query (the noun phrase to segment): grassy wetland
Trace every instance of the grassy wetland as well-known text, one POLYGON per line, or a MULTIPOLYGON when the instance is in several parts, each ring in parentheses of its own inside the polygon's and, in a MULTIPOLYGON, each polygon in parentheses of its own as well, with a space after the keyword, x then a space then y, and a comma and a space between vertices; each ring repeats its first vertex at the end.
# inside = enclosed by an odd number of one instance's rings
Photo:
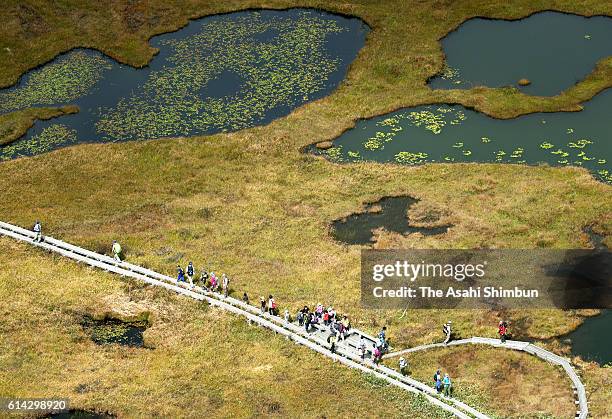
MULTIPOLYGON (((73 47, 92 47, 136 67, 148 63, 154 52, 146 41, 150 36, 184 26, 188 18, 252 7, 317 7, 361 17, 373 28, 343 83, 332 95, 308 104, 267 125, 227 134, 116 144, 87 144, 0 164, 0 219, 27 226, 40 217, 47 233, 98 251, 108 250, 111 240, 119 238, 130 260, 172 274, 176 263, 193 262, 231 275, 233 289, 248 292, 252 299, 272 292, 282 306, 293 310, 304 304, 331 303, 365 329, 374 330, 387 323, 395 346, 412 345, 440 339, 440 326, 450 315, 460 336, 493 336, 499 315, 510 318, 525 337, 548 338, 568 332, 580 323, 577 313, 556 311, 501 313, 464 311, 368 312, 359 308, 359 247, 340 245, 329 236, 329 222, 359 211, 384 196, 410 195, 421 200, 410 211, 411 221, 425 220, 433 213, 452 226, 444 235, 428 236, 377 232, 375 247, 452 248, 505 247, 588 247, 585 225, 609 237, 612 230, 612 190, 582 168, 488 164, 429 164, 413 167, 364 162, 341 166, 299 151, 311 143, 331 140, 362 119, 409 106, 443 102, 458 103, 501 119, 527 113, 580 109, 580 103, 612 84, 612 61, 604 58, 586 79, 555 97, 531 97, 510 88, 431 91, 425 81, 444 67, 439 39, 471 16, 517 18, 548 8, 587 15, 612 13, 610 5, 600 2, 493 2, 483 1, 357 4, 340 2, 116 2, 104 8, 87 2, 59 3, 10 1, 0 29, 0 62, 0 84, 13 84, 20 74, 73 47)), ((62 261, 2 239, 2 340, 1 371, 10 371, 0 388, 3 394, 24 395, 34 377, 53 393, 70 395, 76 408, 103 410, 127 416, 156 412, 169 415, 188 409, 217 416, 265 414, 298 415, 306 409, 329 416, 354 416, 383 405, 376 415, 430 417, 424 403, 333 364, 236 319, 155 290, 142 290, 136 285, 62 261), (85 314, 102 304, 117 305, 144 302, 153 317, 144 337, 156 350, 101 348, 87 340, 73 314, 85 314), (313 382, 321 383, 305 403, 303 389, 313 382), (341 407, 325 388, 352 401, 341 407), (237 363, 236 354, 249 353, 248 359, 237 363), (81 393, 75 390, 81 383, 91 390, 81 393), (32 293, 18 291, 33 284, 32 293), (141 374, 144 361, 149 374, 141 374)), ((586 381, 593 417, 605 417, 611 397, 606 385, 611 370, 578 360, 579 372, 586 381)), ((494 402, 497 386, 484 386, 479 401, 503 417, 505 410, 494 402)), ((532 404, 538 412, 546 409, 547 395, 532 404)), ((424 360, 422 370, 437 368, 424 360)), ((542 374, 553 379, 556 370, 542 374)))

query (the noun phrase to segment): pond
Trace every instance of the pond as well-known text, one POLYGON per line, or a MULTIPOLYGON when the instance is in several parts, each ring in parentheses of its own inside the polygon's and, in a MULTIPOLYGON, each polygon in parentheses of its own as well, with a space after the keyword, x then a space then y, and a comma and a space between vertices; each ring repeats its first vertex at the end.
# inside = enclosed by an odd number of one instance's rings
MULTIPOLYGON (((598 362, 600 364, 612 363, 612 336, 610 332, 612 329, 612 310, 603 310, 599 315, 591 317, 585 318, 583 323, 575 330, 560 338, 561 341, 570 340, 572 354, 580 357, 586 360, 598 362)), ((595 250, 607 250, 607 246, 604 243, 604 236, 593 231, 592 227, 588 227, 584 230, 595 250)))
POLYGON ((48 121, 40 121, 19 141, 0 148, 0 160, 41 153, 63 146, 84 142, 111 142, 218 133, 265 124, 289 113, 296 107, 329 94, 345 77, 348 67, 364 44, 369 28, 362 20, 302 8, 282 11, 263 10, 238 12, 207 17, 193 21, 179 31, 154 37, 149 43, 160 50, 147 67, 139 69, 120 64, 94 50, 75 49, 24 75, 15 86, 0 91, 0 114, 36 106, 78 105, 81 112, 48 121))
POLYGON ((596 316, 586 318, 583 323, 577 329, 561 338, 563 340, 568 339, 571 344, 571 350, 573 355, 578 356, 586 360, 593 361, 602 364, 612 363, 612 335, 610 332, 612 329, 612 310, 603 310, 602 313, 596 316))
POLYGON ((373 230, 383 228, 388 231, 404 234, 418 232, 424 235, 432 235, 445 233, 449 226, 447 225, 433 228, 419 227, 415 227, 409 224, 407 216, 407 212, 411 206, 417 202, 417 199, 410 197, 386 197, 375 203, 369 204, 365 207, 365 212, 353 214, 345 218, 332 222, 331 236, 336 240, 348 244, 357 245, 364 245, 371 244, 374 239, 373 230))
POLYGON ((578 166, 587 168, 601 181, 612 183, 612 90, 608 89, 584 104, 584 109, 578 112, 535 113, 508 120, 496 119, 458 105, 427 105, 408 108, 370 119, 357 121, 356 127, 347 131, 334 141, 332 148, 321 150, 312 145, 305 150, 337 162, 353 162, 365 160, 413 165, 431 162, 467 162, 537 164, 543 163, 553 166, 578 166))
POLYGON ((82 323, 82 327, 89 335, 92 341, 98 345, 113 344, 118 344, 123 346, 138 347, 144 347, 144 341, 143 334, 147 327, 147 321, 127 322, 115 319, 109 319, 97 320, 86 316, 82 323))
POLYGON ((446 65, 442 73, 430 80, 431 87, 437 89, 467 89, 476 86, 498 87, 513 86, 530 95, 551 96, 560 93, 586 77, 594 68, 597 61, 612 54, 612 18, 601 16, 589 17, 553 12, 541 12, 520 20, 510 21, 476 18, 468 20, 441 40, 446 59, 446 65), (522 86, 517 83, 522 78, 530 81, 530 85, 522 86))

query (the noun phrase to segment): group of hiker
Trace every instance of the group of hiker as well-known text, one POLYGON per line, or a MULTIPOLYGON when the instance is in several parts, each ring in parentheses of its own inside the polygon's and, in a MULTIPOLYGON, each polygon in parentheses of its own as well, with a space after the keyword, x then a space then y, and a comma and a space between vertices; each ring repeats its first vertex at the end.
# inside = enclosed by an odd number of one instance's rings
MULTIPOLYGON (((33 242, 41 243, 45 240, 42 234, 42 223, 37 219, 32 229, 34 234, 33 242)), ((111 251, 116 262, 121 262, 121 256, 122 249, 119 243, 114 239, 111 246, 111 251)))
MULTIPOLYGON (((259 299, 259 304, 260 310, 262 314, 267 313, 273 316, 279 316, 278 307, 276 301, 271 293, 266 300, 262 295, 259 299)), ((243 295, 243 301, 248 304, 249 302, 248 296, 245 291, 243 295)), ((288 320, 288 312, 289 311, 285 310, 285 320, 288 320)))
MULTIPOLYGON (((351 324, 348 317, 339 315, 331 305, 326 308, 319 302, 312 311, 307 305, 297 312, 296 319, 299 325, 304 327, 307 333, 317 326, 328 329, 329 333, 327 340, 332 353, 336 353, 336 345, 340 340, 345 341, 351 329, 351 324)), ((389 342, 386 335, 386 325, 378 333, 376 341, 369 352, 365 340, 361 335, 357 350, 363 362, 370 351, 373 363, 378 365, 389 348, 389 342)), ((214 272, 208 273, 206 269, 202 269, 199 279, 199 285, 207 291, 218 292, 220 285, 224 296, 228 297, 230 278, 223 272, 220 281, 214 272)), ((447 398, 452 395, 452 383, 448 373, 442 374, 439 368, 435 373, 433 379, 435 388, 439 394, 443 393, 447 398)), ((191 260, 184 269, 177 264, 177 282, 188 282, 193 289, 196 270, 191 260)), ((259 302, 261 313, 278 316, 279 312, 276 300, 272 294, 266 299, 261 295, 259 302)), ((508 321, 500 320, 498 327, 498 333, 503 344, 510 337, 508 321)), ((114 260, 120 263, 122 249, 119 243, 115 239, 110 247, 114 260)), ((450 320, 442 327, 445 345, 453 338, 452 324, 450 320)), ((34 236, 33 242, 44 242, 41 223, 37 220, 33 228, 34 236)), ((404 357, 399 358, 399 370, 402 375, 408 375, 408 363, 404 357)), ((291 323, 292 319, 288 309, 284 309, 284 322, 291 323)), ((249 297, 245 291, 242 298, 243 303, 249 304, 249 297)))
POLYGON ((384 354, 388 352, 389 346, 389 342, 386 333, 387 327, 383 326, 380 332, 378 333, 377 338, 372 351, 372 359, 375 364, 378 364, 381 360, 384 354))
POLYGON ((297 312, 296 318, 300 326, 304 326, 306 331, 308 332, 318 324, 330 328, 330 331, 339 335, 338 337, 344 340, 348 331, 350 328, 350 322, 347 316, 341 316, 337 314, 335 310, 331 305, 326 308, 319 302, 312 311, 311 309, 306 305, 297 312))
POLYGON ((438 393, 439 394, 443 393, 445 397, 450 397, 452 394, 452 383, 450 377, 448 373, 442 374, 440 369, 437 369, 433 377, 434 385, 435 388, 438 393))
MULTIPOLYGON (((207 291, 218 292, 220 286, 224 296, 227 297, 229 293, 229 287, 230 279, 224 272, 219 280, 214 271, 209 273, 206 269, 202 268, 198 282, 199 282, 199 286, 207 291)), ((195 285, 194 281, 196 270, 192 262, 190 261, 184 270, 180 265, 177 265, 177 282, 183 282, 188 283, 192 289, 195 285)))

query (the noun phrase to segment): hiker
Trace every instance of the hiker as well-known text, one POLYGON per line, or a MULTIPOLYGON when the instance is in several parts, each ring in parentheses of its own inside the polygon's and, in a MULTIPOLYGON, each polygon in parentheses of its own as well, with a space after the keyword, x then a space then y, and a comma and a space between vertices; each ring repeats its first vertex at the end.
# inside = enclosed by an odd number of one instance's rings
POLYGON ((383 342, 385 342, 386 338, 386 326, 383 326, 381 330, 378 335, 379 339, 383 342))
POLYGON ((112 244, 111 250, 114 258, 116 262, 121 262, 120 254, 122 250, 122 249, 119 243, 115 240, 114 240, 112 244))
POLYGON ((326 309, 325 311, 324 309, 323 316, 323 321, 324 325, 328 326, 330 323, 329 314, 326 309))
POLYGON ((41 242, 43 241, 42 234, 42 228, 41 224, 39 220, 36 220, 35 224, 33 227, 33 231, 35 234, 35 238, 34 236, 33 242, 41 242))
POLYGON ((314 317, 312 313, 309 312, 306 316, 305 319, 304 323, 305 329, 307 333, 310 333, 310 326, 312 322, 314 317))
POLYGON ((377 366, 382 357, 382 353, 380 349, 379 348, 375 346, 373 352, 373 361, 377 366))
POLYGON ((262 295, 261 297, 260 295, 260 306, 261 314, 264 314, 266 311, 266 302, 262 295))
POLYGON ((338 329, 336 323, 332 321, 329 321, 328 324, 328 326, 330 333, 334 333, 334 332, 338 331, 338 329))
POLYGON ((229 291, 229 284, 230 280, 228 276, 224 273, 222 275, 222 287, 224 295, 224 297, 228 297, 229 291))
POLYGON ((242 297, 242 301, 246 304, 249 304, 249 298, 246 292, 244 292, 242 297))
POLYGON ((500 336, 501 343, 505 343, 507 335, 507 323, 504 321, 500 321, 499 324, 498 329, 498 333, 500 336))
POLYGON ((446 397, 450 397, 451 395, 452 389, 452 385, 451 380, 448 374, 449 373, 445 373, 443 381, 444 389, 444 396, 446 397))
POLYGON ((327 310, 327 311, 329 315, 329 320, 331 321, 335 321, 336 319, 336 313, 332 306, 330 305, 327 310))
POLYGON ((339 337, 343 340, 341 341, 345 341, 345 331, 344 326, 342 322, 337 322, 336 321, 335 326, 339 334, 339 337))
POLYGON ((269 295, 269 302, 268 306, 269 314, 273 316, 276 315, 276 311, 277 307, 276 303, 272 295, 269 295))
POLYGON ((320 303, 318 303, 315 309, 315 315, 318 317, 322 317, 323 313, 323 305, 320 303))
POLYGON ((449 343, 451 339, 452 335, 452 323, 450 320, 445 324, 444 324, 442 329, 445 337, 444 343, 445 345, 449 343))
POLYGON ((206 289, 207 290, 208 290, 207 285, 209 276, 208 272, 204 269, 202 269, 199 282, 201 287, 206 289))
POLYGON ((361 336, 359 345, 358 350, 360 356, 362 360, 362 362, 365 361, 366 351, 366 346, 365 341, 363 338, 363 336, 361 336))
POLYGON ((348 317, 349 316, 344 316, 344 317, 342 321, 343 327, 344 325, 345 333, 347 333, 350 329, 350 321, 348 317))
POLYGON ((177 265, 177 282, 185 282, 185 275, 183 270, 180 265, 177 265))
POLYGON ((284 314, 284 319, 286 324, 289 324, 291 320, 290 314, 288 309, 285 309, 284 314))
POLYGON ((194 270, 193 264, 190 260, 187 267, 186 268, 187 279, 188 278, 190 286, 193 288, 193 284, 194 270))
POLYGON ((329 349, 333 355, 334 354, 336 353, 336 344, 338 341, 338 337, 335 332, 334 334, 333 331, 327 338, 327 343, 329 343, 329 349))
POLYGON ((217 292, 218 288, 218 281, 216 276, 214 272, 211 272, 210 277, 210 279, 211 291, 216 292, 217 292))
POLYGON ((399 369, 401 374, 405 376, 406 374, 407 376, 407 368, 408 364, 404 357, 400 357, 399 362, 399 369))
POLYGON ((303 309, 301 310, 299 310, 296 317, 297 317, 297 319, 299 326, 303 326, 304 324, 304 314, 303 309))
POLYGON ((336 334, 335 332, 331 334, 330 334, 327 340, 330 345, 330 351, 333 353, 335 353, 336 347, 337 346, 335 346, 338 339, 336 334))
POLYGON ((442 378, 441 371, 438 369, 435 373, 433 377, 434 384, 435 390, 436 388, 437 393, 441 393, 442 389, 442 378))

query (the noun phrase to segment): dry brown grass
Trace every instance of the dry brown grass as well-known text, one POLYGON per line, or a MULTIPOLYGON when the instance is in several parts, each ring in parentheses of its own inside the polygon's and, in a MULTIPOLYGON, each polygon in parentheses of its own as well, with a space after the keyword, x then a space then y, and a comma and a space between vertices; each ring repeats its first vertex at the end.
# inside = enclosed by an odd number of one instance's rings
POLYGON ((380 384, 359 373, 345 368, 293 343, 221 311, 159 290, 121 281, 108 273, 101 273, 43 253, 1 237, 0 267, 0 316, 0 393, 5 397, 68 397, 73 408, 112 413, 122 417, 269 417, 416 417, 422 413, 430 417, 445 417, 428 405, 421 406, 410 394, 380 384), (84 316, 105 313, 136 316, 145 311, 149 312, 151 325, 145 332, 145 344, 149 349, 127 348, 116 345, 98 346, 90 340, 79 324, 84 316))
MULTIPOLYGON (((498 412, 503 412, 503 418, 547 417, 568 418, 575 412, 574 397, 571 387, 571 382, 563 370, 525 353, 510 350, 481 347, 466 346, 460 347, 437 349, 424 352, 418 352, 405 356, 409 364, 411 376, 423 382, 433 385, 432 378, 438 367, 443 373, 448 373, 453 383, 455 396, 474 406, 478 406, 494 415, 498 412)), ((397 358, 384 361, 390 366, 397 367, 397 358)))
MULTIPOLYGON (((502 118, 537 110, 571 109, 611 82, 609 60, 603 62, 589 79, 556 98, 532 98, 507 89, 474 89, 466 91, 430 91, 424 81, 443 66, 439 38, 473 15, 516 18, 537 10, 550 8, 587 14, 612 13, 609 4, 595 1, 571 2, 497 2, 481 1, 381 2, 367 4, 273 1, 265 4, 251 1, 134 3, 138 13, 125 13, 126 1, 102 7, 90 2, 57 3, 35 2, 8 2, 7 24, 0 26, 0 61, 12 64, 0 66, 0 84, 12 83, 20 72, 75 46, 93 46, 131 64, 142 65, 150 59, 152 51, 145 42, 150 35, 184 25, 186 17, 253 6, 279 7, 309 5, 361 16, 374 28, 342 86, 333 95, 309 104, 268 125, 230 134, 135 143, 79 146, 0 164, 0 219, 27 226, 40 217, 48 233, 96 250, 104 250, 114 238, 120 239, 130 260, 171 274, 176 262, 192 261, 231 274, 235 290, 247 290, 252 297, 273 292, 282 305, 295 309, 304 303, 331 302, 366 329, 373 330, 386 323, 398 345, 438 340, 439 327, 450 315, 460 334, 494 336, 497 313, 433 310, 412 312, 402 319, 397 311, 365 311, 359 307, 359 248, 338 245, 326 234, 329 222, 362 208, 363 204, 387 195, 411 195, 421 199, 420 205, 439 208, 455 226, 441 237, 399 236, 383 232, 378 247, 461 248, 488 247, 583 247, 588 244, 581 228, 589 224, 609 234, 612 229, 611 186, 597 182, 584 169, 482 164, 429 164, 415 168, 371 163, 338 165, 298 152, 306 144, 331 139, 354 125, 354 120, 406 106, 439 101, 459 102, 502 118), (27 37, 15 17, 15 8, 26 3, 41 15, 27 37), (145 24, 124 22, 126 16, 142 16, 145 24), (7 59, 5 46, 20 53, 7 59)), ((548 311, 510 314, 525 324, 525 332, 534 336, 552 336, 575 326, 575 313, 548 311)), ((91 382, 103 375, 103 389, 117 397, 119 410, 131 413, 126 398, 143 390, 121 394, 112 367, 100 362, 106 369, 88 372, 91 382)), ((243 337, 252 345, 266 334, 247 339, 238 324, 219 319, 221 329, 207 329, 197 336, 207 342, 214 331, 240 347, 243 337)), ((28 311, 35 325, 45 313, 30 299, 0 301, 2 312, 28 311)), ((159 346, 177 344, 201 317, 188 315, 184 329, 168 327, 155 342, 159 346)), ((199 371, 217 373, 212 364, 200 363, 198 355, 187 351, 170 359, 199 371)), ((46 358, 60 356, 51 334, 40 334, 39 347, 50 348, 31 367, 39 373, 46 358)), ((15 340, 14 372, 24 368, 24 378, 34 377, 23 361, 34 346, 23 346, 15 340)), ((178 394, 183 381, 162 366, 161 360, 155 366, 165 372, 151 378, 156 384, 166 380, 178 394)), ((58 290, 43 287, 37 297, 44 301, 48 292, 78 293, 80 284, 64 280, 58 290)), ((232 388, 233 382, 224 378, 217 385, 228 398, 251 387, 232 388)), ((297 377, 288 362, 277 367, 291 375, 290 383, 319 375, 309 373, 297 377)), ((111 280, 99 282, 103 289, 92 300, 117 291, 111 280)), ((163 300, 170 310, 196 310, 174 299, 163 300)), ((320 394, 313 403, 334 414, 335 407, 320 394)), ((265 386, 252 397, 272 398, 278 388, 265 386)), ((103 401, 85 395, 77 400, 102 407, 103 401)), ((10 250, 7 254, 16 260, 24 256, 24 250, 10 250)), ((105 359, 123 359, 120 351, 110 351, 105 359)), ((601 376, 600 369, 589 370, 595 383, 601 376)), ((16 389, 26 381, 10 381, 7 388, 16 389)), ((44 274, 48 259, 40 259, 40 271, 44 274)), ((296 410, 303 400, 291 395, 296 410)), ((52 386, 62 377, 45 377, 52 386)), ((61 306, 55 310, 58 316, 68 316, 61 306)), ((72 343, 66 342, 66 351, 77 351, 72 343)), ((228 356, 221 347, 217 353, 226 361, 228 356)))

